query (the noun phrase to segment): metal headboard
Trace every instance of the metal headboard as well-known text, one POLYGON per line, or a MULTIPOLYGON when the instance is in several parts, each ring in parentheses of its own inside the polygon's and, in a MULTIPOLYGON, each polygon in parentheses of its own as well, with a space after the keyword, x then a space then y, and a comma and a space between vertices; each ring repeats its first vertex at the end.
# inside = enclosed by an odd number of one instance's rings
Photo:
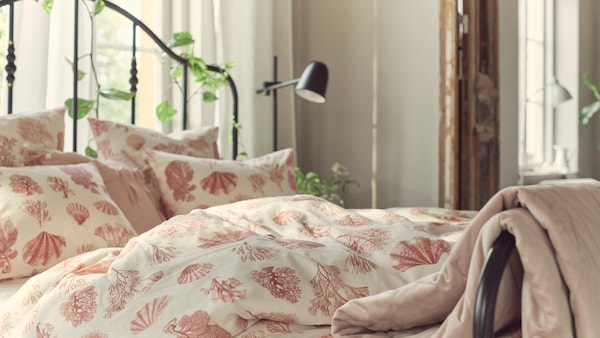
MULTIPOLYGON (((131 92, 136 94, 138 83, 136 53, 137 31, 138 27, 146 33, 165 54, 181 65, 184 71, 182 83, 183 97, 187 97, 188 91, 188 60, 177 54, 170 48, 148 27, 140 20, 124 9, 110 1, 104 0, 105 7, 117 12, 132 22, 131 62, 129 83, 131 92)), ((21 0, 0 0, 0 7, 9 6, 9 38, 6 57, 7 63, 5 67, 7 84, 7 114, 13 114, 13 93, 15 78, 15 74, 17 70, 16 62, 14 34, 14 4, 21 0)), ((74 0, 74 6, 73 67, 73 98, 72 102, 73 120, 73 151, 77 152, 77 117, 78 79, 77 74, 79 54, 78 38, 79 34, 79 1, 85 0, 74 0)), ((232 108, 232 118, 235 124, 238 120, 238 96, 235 82, 226 70, 212 65, 207 65, 208 70, 226 75, 226 79, 231 92, 232 108)), ((231 131, 232 135, 232 157, 236 159, 238 151, 238 137, 237 130, 234 124, 231 131)), ((187 100, 183 99, 182 111, 182 128, 187 130, 188 116, 187 100)), ((135 94, 131 103, 131 123, 135 125, 135 94)))

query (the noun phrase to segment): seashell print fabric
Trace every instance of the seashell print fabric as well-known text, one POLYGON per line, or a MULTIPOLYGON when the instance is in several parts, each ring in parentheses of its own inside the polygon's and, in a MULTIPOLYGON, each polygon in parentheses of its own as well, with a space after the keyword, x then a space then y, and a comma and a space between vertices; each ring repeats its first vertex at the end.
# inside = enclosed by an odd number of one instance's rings
POLYGON ((129 222, 109 196, 96 167, 91 164, 57 166, 37 166, 18 168, 0 168, 0 280, 10 278, 27 277, 44 270, 59 262, 81 253, 99 248, 110 247, 121 247, 135 234, 129 222))
POLYGON ((64 121, 65 107, 39 112, 12 114, 0 117, 0 167, 18 167, 29 165, 28 161, 31 153, 35 153, 47 150, 58 150, 63 151, 64 145, 64 137, 65 125, 64 121))
POLYGON ((193 130, 188 130, 172 133, 167 135, 153 130, 133 125, 87 117, 97 148, 97 152, 100 159, 118 159, 123 153, 139 167, 144 167, 142 150, 146 148, 172 153, 204 158, 219 158, 217 142, 218 136, 218 127, 205 127, 193 130))
POLYGON ((189 213, 192 209, 203 208, 255 198, 289 195, 295 194, 297 190, 294 177, 295 153, 292 147, 241 162, 240 161, 196 158, 145 149, 145 155, 146 161, 151 169, 160 189, 162 202, 169 217, 189 213))
POLYGON ((0 309, 0 330, 8 337, 66 336, 89 337, 270 337, 275 336, 312 337, 329 337, 329 326, 333 312, 349 300, 396 288, 438 270, 474 213, 431 208, 418 210, 410 208, 348 210, 312 196, 294 195, 253 199, 198 210, 174 217, 129 241, 124 248, 101 249, 74 257, 34 277, 0 309))

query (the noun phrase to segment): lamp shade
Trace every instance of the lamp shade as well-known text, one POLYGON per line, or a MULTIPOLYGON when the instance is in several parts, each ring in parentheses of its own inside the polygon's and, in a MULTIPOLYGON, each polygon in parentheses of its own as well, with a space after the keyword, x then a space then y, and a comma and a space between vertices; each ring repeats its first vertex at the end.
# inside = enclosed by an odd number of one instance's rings
POLYGON ((557 81, 559 80, 555 77, 550 85, 550 86, 552 90, 552 102, 554 109, 562 103, 567 101, 571 99, 572 97, 568 90, 557 81))
POLYGON ((307 100, 318 103, 322 103, 326 101, 326 92, 328 80, 328 68, 324 63, 317 61, 312 61, 307 66, 299 79, 295 90, 297 94, 307 100))

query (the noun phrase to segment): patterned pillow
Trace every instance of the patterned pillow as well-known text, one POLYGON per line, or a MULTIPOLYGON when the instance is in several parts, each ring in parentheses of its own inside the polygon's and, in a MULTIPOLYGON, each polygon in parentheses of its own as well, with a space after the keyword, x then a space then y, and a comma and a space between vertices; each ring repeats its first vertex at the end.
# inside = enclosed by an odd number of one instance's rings
POLYGON ((292 148, 282 150, 256 158, 244 161, 209 159, 196 158, 146 149, 145 153, 147 162, 157 180, 165 209, 168 217, 187 213, 194 209, 207 207, 260 197, 291 195, 297 192, 294 176, 295 154, 292 148))
POLYGON ((42 271, 61 261, 81 253, 104 247, 122 247, 135 233, 129 222, 107 193, 99 172, 92 164, 81 164, 58 166, 37 166, 17 168, 0 168, 0 280, 9 278, 26 277, 42 271))
POLYGON ((97 148, 99 159, 112 159, 118 156, 123 152, 138 166, 142 167, 144 165, 142 149, 149 148, 170 153, 206 158, 219 158, 217 143, 218 135, 218 127, 206 127, 195 130, 187 130, 166 135, 157 131, 132 125, 97 119, 89 116, 88 120, 97 148))
POLYGON ((64 119, 65 107, 61 108, 38 112, 13 114, 0 117, 0 166, 7 167, 18 167, 26 165, 23 157, 26 156, 28 151, 53 150, 58 150, 62 151, 64 146, 64 136, 65 126, 64 119))
POLYGON ((121 162, 108 160, 106 161, 98 160, 76 153, 52 151, 41 155, 38 161, 40 165, 59 165, 85 163, 91 163, 97 167, 109 194, 116 204, 122 211, 137 233, 142 233, 163 222, 165 218, 159 209, 158 200, 151 192, 146 185, 145 177, 144 173, 140 170, 131 166, 126 165, 121 162))

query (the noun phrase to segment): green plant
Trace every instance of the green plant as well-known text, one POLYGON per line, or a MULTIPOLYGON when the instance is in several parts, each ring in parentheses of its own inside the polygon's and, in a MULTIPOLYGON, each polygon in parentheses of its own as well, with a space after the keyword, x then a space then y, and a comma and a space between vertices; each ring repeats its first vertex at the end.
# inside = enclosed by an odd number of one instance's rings
POLYGON ((582 124, 587 124, 592 117, 600 110, 600 92, 597 85, 593 81, 590 75, 586 73, 583 77, 584 84, 590 89, 596 100, 592 103, 582 108, 579 115, 579 119, 582 124))
POLYGON ((341 195, 349 190, 350 186, 355 185, 359 188, 359 183, 355 178, 351 178, 348 169, 344 166, 336 162, 331 166, 332 177, 326 179, 311 171, 305 173, 298 167, 294 168, 295 174, 295 179, 298 193, 311 195, 320 197, 328 201, 332 202, 346 208, 346 204, 341 195))
MULTIPOLYGON (((209 103, 218 99, 214 92, 222 86, 227 85, 228 71, 236 65, 232 62, 226 63, 222 68, 224 72, 216 72, 209 70, 203 59, 193 55, 193 46, 195 41, 189 32, 180 32, 172 35, 169 47, 174 50, 178 50, 183 58, 187 59, 189 71, 199 85, 198 89, 184 100, 189 100, 202 91, 203 101, 209 103)), ((96 71, 93 52, 78 57, 78 59, 89 58, 91 70, 94 74, 94 79, 97 89, 97 95, 95 99, 77 98, 77 118, 80 119, 86 116, 93 110, 99 111, 100 99, 128 101, 134 97, 135 93, 114 88, 105 88, 100 85, 96 71)), ((178 112, 166 99, 165 100, 158 104, 155 111, 158 119, 163 123, 169 123, 178 112)), ((89 5, 89 1, 81 0, 91 21, 105 9, 105 0, 95 0, 93 8, 89 5)), ((184 71, 183 67, 178 63, 170 68, 170 74, 174 84, 183 92, 183 88, 179 81, 184 71)), ((53 6, 54 0, 42 0, 42 7, 46 13, 50 13, 53 6)), ((69 116, 73 116, 72 106, 73 98, 68 98, 65 102, 69 116)), ((94 51, 94 24, 92 26, 90 50, 94 51)), ((78 69, 78 80, 84 79, 87 74, 78 69)), ((91 156, 95 155, 94 150, 88 147, 85 152, 91 156)), ((74 61, 67 59, 68 63, 73 67, 74 61)))

